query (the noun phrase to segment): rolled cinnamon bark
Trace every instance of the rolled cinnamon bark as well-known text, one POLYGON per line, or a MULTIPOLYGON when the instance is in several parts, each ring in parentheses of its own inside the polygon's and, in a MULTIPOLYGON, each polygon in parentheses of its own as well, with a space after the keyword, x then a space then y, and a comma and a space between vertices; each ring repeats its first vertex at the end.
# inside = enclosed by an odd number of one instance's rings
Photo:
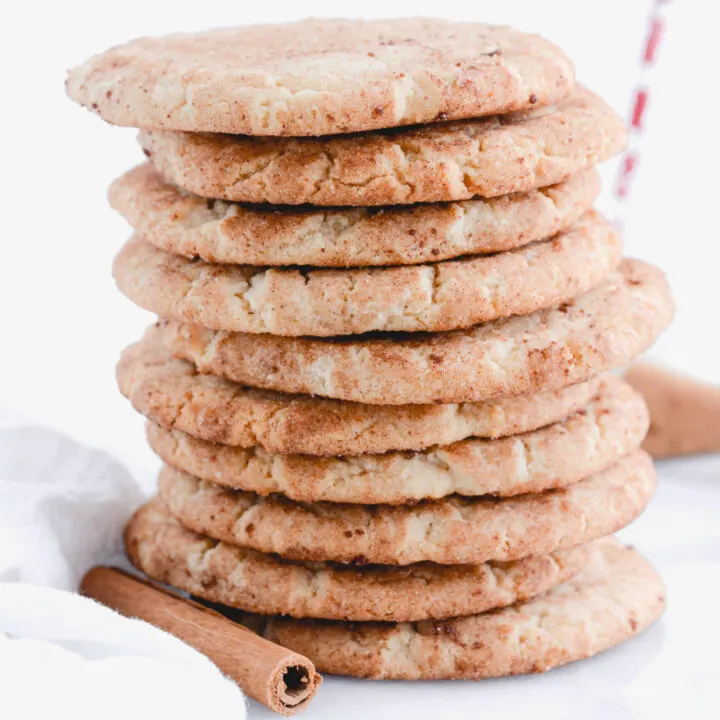
POLYGON ((625 373, 625 380, 644 396, 650 412, 651 427, 642 447, 654 457, 658 458, 720 452, 720 386, 704 383, 658 364, 645 361, 639 361, 630 366, 625 373))
POLYGON ((207 656, 227 676, 236 682, 246 694, 276 712, 289 716, 304 707, 314 695, 322 679, 310 660, 267 640, 209 608, 175 594, 148 581, 130 575, 116 568, 97 567, 90 570, 81 581, 79 592, 127 616, 140 618, 174 635, 207 656))

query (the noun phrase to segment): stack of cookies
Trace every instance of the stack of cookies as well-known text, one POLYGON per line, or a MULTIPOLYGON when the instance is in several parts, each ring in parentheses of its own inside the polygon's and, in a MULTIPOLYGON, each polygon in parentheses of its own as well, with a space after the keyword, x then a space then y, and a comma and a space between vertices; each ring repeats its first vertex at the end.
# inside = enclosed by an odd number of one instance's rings
POLYGON ((539 37, 500 27, 421 20, 391 22, 309 21, 283 26, 247 27, 133 42, 99 55, 69 74, 69 94, 110 122, 137 127, 148 162, 115 181, 109 197, 136 232, 117 257, 113 273, 123 294, 162 318, 118 363, 119 388, 148 420, 148 441, 163 461, 158 496, 137 512, 126 530, 127 551, 134 564, 150 576, 229 609, 269 638, 309 656, 323 672, 378 678, 474 678, 540 671, 597 653, 639 632, 659 617, 664 605, 663 583, 641 555, 608 536, 641 514, 656 487, 652 462, 639 448, 649 424, 643 399, 611 372, 644 351, 672 318, 672 301, 662 272, 637 260, 621 259, 621 242, 612 226, 592 208, 600 187, 594 165, 623 149, 623 123, 599 97, 575 83, 571 62, 557 47, 539 37))

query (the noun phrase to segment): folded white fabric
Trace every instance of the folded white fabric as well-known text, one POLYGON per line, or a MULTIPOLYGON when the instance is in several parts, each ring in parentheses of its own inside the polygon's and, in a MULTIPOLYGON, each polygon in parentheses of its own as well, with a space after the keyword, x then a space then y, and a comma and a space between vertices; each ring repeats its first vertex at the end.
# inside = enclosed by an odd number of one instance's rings
POLYGON ((128 472, 106 453, 83 446, 48 429, 25 427, 0 430, 0 675, 3 679, 0 716, 21 720, 45 717, 102 718, 154 717, 195 718, 213 713, 230 718, 245 718, 245 696, 209 660, 177 639, 141 621, 128 619, 73 592, 83 574, 95 564, 119 561, 122 556, 121 540, 123 523, 142 500, 142 494, 128 472))

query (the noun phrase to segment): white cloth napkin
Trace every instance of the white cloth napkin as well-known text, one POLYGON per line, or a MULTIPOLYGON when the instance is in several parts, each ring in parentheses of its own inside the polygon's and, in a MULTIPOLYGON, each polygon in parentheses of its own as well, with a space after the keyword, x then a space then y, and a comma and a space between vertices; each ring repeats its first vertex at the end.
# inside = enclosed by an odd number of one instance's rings
POLYGON ((44 717, 101 718, 177 718, 222 717, 242 720, 246 714, 244 695, 206 658, 174 637, 138 620, 130 620, 74 592, 82 575, 93 565, 121 560, 122 525, 144 497, 125 468, 103 452, 79 444, 52 431, 34 427, 0 429, 0 679, 0 717, 33 720, 44 717))

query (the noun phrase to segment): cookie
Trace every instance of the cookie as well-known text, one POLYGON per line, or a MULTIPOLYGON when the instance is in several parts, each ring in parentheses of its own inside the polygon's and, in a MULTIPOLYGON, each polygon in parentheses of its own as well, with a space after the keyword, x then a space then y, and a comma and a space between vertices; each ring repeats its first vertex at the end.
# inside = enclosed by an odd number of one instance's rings
POLYGON ((536 599, 491 612, 441 621, 426 620, 416 623, 354 623, 251 617, 242 618, 249 626, 273 641, 310 657, 321 672, 379 679, 474 679, 543 672, 567 663, 592 656, 635 636, 659 619, 665 607, 665 586, 654 568, 633 549, 608 539, 595 544, 588 565, 572 579, 536 599))
POLYGON ((702 382, 676 372, 661 365, 647 362, 638 362, 630 366, 625 375, 629 383, 644 395, 650 411, 651 426, 643 447, 656 458, 720 452, 720 387, 702 382))
POLYGON ((491 560, 505 561, 566 549, 600 538, 622 528, 639 515, 652 497, 657 482, 651 459, 639 449, 622 458, 616 465, 567 487, 503 499, 489 497, 468 499, 454 496, 437 501, 426 501, 413 506, 374 505, 370 506, 327 503, 301 504, 276 495, 266 498, 250 493, 229 490, 166 467, 160 472, 159 493, 173 515, 190 530, 227 542, 292 559, 405 565, 426 560, 442 564, 482 563, 491 560))
POLYGON ((530 394, 565 387, 624 364, 641 354, 672 319, 674 307, 666 279, 660 270, 640 261, 626 259, 603 284, 563 307, 489 323, 466 330, 426 335, 392 335, 343 339, 286 338, 208 330, 199 326, 161 320, 156 335, 173 355, 193 362, 199 370, 253 386, 293 393, 312 394, 372 404, 445 403, 476 402, 504 395, 530 394))
POLYGON ((377 504, 400 504, 455 495, 472 496, 510 496, 566 486, 613 464, 641 444, 649 424, 647 410, 641 396, 620 380, 608 377, 587 407, 563 421, 523 435, 494 440, 468 439, 446 446, 436 446, 422 452, 393 452, 382 454, 336 457, 272 454, 258 447, 244 449, 204 442, 178 431, 169 431, 149 422, 147 429, 149 442, 153 450, 171 467, 222 486, 266 495, 280 493, 296 501, 377 504))
POLYGON ((325 135, 500 113, 557 102, 568 95, 574 84, 572 63, 560 49, 545 39, 506 27, 425 19, 382 20, 378 21, 314 19, 288 24, 232 27, 191 34, 139 39, 97 55, 68 73, 67 89, 71 98, 113 124, 122 125, 256 135, 325 135))
POLYGON ((491 197, 530 190, 559 183, 623 150, 627 134, 621 118, 600 98, 585 88, 578 88, 572 97, 554 107, 512 115, 408 128, 349 137, 311 138, 262 138, 163 131, 140 131, 140 143, 157 170, 168 182, 204 197, 257 203, 367 206, 465 200, 476 196, 491 197))
POLYGON ((442 261, 464 255, 485 254, 509 250, 548 238, 569 227, 591 208, 600 191, 599 175, 594 169, 577 174, 565 182, 547 188, 490 199, 479 199, 453 203, 391 207, 379 209, 353 208, 301 208, 258 206, 212 201, 183 192, 164 182, 148 163, 132 169, 112 184, 109 194, 110 204, 125 217, 139 235, 163 250, 193 259, 197 257, 210 262, 267 266, 296 265, 322 267, 405 265, 442 261))
POLYGON ((400 568, 389 566, 347 566, 324 563, 299 563, 214 541, 185 529, 173 518, 157 498, 141 508, 130 521, 125 533, 126 550, 133 564, 150 577, 210 601, 262 614, 282 614, 300 618, 305 617, 363 621, 412 621, 433 618, 438 619, 481 612, 534 597, 569 579, 581 569, 593 553, 592 546, 580 546, 571 550, 533 557, 509 563, 444 566, 431 563, 421 563, 400 568))
POLYGON ((366 453, 382 453, 392 450, 420 450, 435 445, 447 445, 470 436, 495 438, 527 432, 563 419, 581 409, 598 389, 598 379, 557 390, 530 396, 504 396, 492 401, 478 403, 390 406, 368 405, 307 396, 287 395, 244 387, 218 377, 196 373, 194 365, 175 358, 157 341, 155 328, 150 328, 144 339, 124 350, 117 367, 118 385, 135 409, 163 428, 180 431, 209 442, 242 447, 259 446, 270 452, 318 455, 356 455, 366 453))
POLYGON ((490 256, 476 256, 427 265, 357 269, 267 269, 250 266, 227 266, 194 261, 165 252, 139 238, 132 239, 118 253, 112 269, 118 288, 136 304, 161 316, 214 329, 286 336, 330 336, 360 334, 375 331, 440 331, 462 328, 502 317, 525 314, 567 302, 598 284, 619 264, 623 247, 612 226, 592 211, 571 228, 552 239, 490 256))

